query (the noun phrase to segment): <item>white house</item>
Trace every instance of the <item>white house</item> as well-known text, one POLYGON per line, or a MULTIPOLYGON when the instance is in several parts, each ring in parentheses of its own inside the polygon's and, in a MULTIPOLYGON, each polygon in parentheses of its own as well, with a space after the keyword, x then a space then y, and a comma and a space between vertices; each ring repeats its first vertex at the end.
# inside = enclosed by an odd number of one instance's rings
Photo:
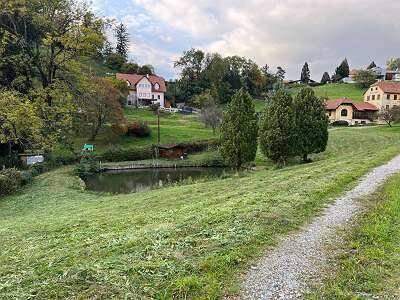
POLYGON ((147 75, 129 74, 117 73, 116 76, 117 79, 125 81, 129 87, 129 94, 127 98, 126 106, 130 107, 135 106, 145 106, 158 103, 161 107, 165 107, 165 100, 166 86, 164 78, 156 75, 147 75))

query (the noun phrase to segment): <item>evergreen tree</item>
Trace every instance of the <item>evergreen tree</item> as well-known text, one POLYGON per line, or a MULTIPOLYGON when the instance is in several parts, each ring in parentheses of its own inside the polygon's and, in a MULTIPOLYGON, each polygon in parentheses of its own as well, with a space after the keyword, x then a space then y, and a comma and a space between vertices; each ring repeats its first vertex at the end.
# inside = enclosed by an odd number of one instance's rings
POLYGON ((116 53, 123 57, 127 59, 128 54, 129 34, 128 34, 126 26, 122 23, 116 27, 115 31, 115 35, 117 40, 116 49, 116 53))
POLYGON ((322 77, 321 80, 321 84, 325 84, 331 81, 331 79, 328 73, 329 72, 324 72, 322 77))
POLYGON ((309 67, 307 62, 306 61, 303 67, 301 72, 301 76, 300 81, 303 83, 308 84, 310 80, 310 72, 309 67))
POLYGON ((242 89, 240 89, 232 98, 231 102, 228 104, 227 109, 224 115, 221 127, 221 146, 220 150, 225 162, 238 170, 244 163, 252 162, 255 158, 257 150, 257 140, 258 122, 252 98, 249 94, 242 89))
POLYGON ((295 121, 297 133, 297 139, 296 146, 297 154, 301 156, 304 162, 308 162, 308 155, 312 153, 319 153, 325 151, 328 139, 328 119, 325 110, 325 106, 322 100, 317 97, 312 89, 307 87, 300 90, 300 91, 296 96, 294 100, 295 121))
POLYGON ((113 50, 113 48, 110 42, 106 40, 104 43, 104 45, 102 51, 102 56, 105 58, 109 57, 108 56, 112 54, 113 50))
POLYGON ((295 116, 292 96, 283 90, 278 90, 265 108, 260 121, 259 140, 262 153, 271 160, 280 165, 285 165, 288 159, 296 155, 296 135, 295 116))
POLYGON ((340 65, 336 68, 335 77, 338 78, 342 79, 348 77, 350 72, 349 67, 349 65, 347 59, 345 58, 340 65))
POLYGON ((376 67, 376 65, 374 61, 372 61, 367 68, 367 70, 369 70, 376 67))

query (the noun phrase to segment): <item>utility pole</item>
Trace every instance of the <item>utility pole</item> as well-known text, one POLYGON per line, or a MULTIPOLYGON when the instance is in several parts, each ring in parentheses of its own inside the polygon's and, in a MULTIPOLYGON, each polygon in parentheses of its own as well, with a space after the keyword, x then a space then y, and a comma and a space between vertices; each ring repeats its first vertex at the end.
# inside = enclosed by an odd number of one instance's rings
POLYGON ((158 107, 157 112, 157 118, 158 134, 158 141, 157 139, 158 143, 158 147, 160 144, 160 111, 158 107))

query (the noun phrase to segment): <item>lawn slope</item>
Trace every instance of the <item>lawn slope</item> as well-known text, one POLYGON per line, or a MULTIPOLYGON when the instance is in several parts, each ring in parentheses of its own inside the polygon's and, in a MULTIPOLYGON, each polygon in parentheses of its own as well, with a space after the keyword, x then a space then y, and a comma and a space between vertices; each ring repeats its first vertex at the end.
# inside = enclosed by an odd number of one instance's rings
MULTIPOLYGON (((365 90, 358 87, 354 84, 332 83, 314 87, 313 88, 317 96, 326 98, 331 99, 337 99, 345 97, 356 101, 363 102, 363 95, 365 90)), ((301 89, 296 87, 291 89, 291 93, 295 94, 301 89)))
POLYGON ((80 190, 80 181, 66 168, 42 175, 18 194, 0 200, 0 295, 4 298, 135 298, 139 299, 154 298, 219 298, 227 291, 235 292, 236 275, 245 268, 250 260, 262 254, 262 250, 274 244, 279 236, 300 226, 344 189, 354 185, 355 180, 372 168, 388 160, 400 152, 400 128, 392 128, 342 129, 331 132, 328 150, 323 154, 314 157, 314 163, 293 166, 278 170, 268 167, 231 178, 171 187, 138 194, 122 195, 102 195, 80 190))
POLYGON ((369 211, 362 216, 357 225, 346 238, 343 256, 338 258, 339 272, 327 280, 324 285, 308 297, 315 299, 355 299, 359 298, 374 299, 400 299, 400 221, 400 175, 395 175, 379 192, 374 194, 369 200, 369 211))

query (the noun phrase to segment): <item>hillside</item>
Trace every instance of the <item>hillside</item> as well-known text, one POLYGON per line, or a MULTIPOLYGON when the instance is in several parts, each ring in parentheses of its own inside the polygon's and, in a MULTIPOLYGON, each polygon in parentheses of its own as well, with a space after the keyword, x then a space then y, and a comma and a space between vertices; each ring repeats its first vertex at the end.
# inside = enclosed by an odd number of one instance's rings
POLYGON ((372 168, 388 160, 398 153, 400 142, 400 128, 374 127, 359 129, 349 128, 332 131, 327 151, 314 157, 313 163, 290 166, 283 169, 272 168, 267 165, 256 170, 224 179, 204 181, 186 185, 178 185, 142 193, 123 195, 100 194, 81 190, 78 178, 73 176, 70 168, 63 168, 42 175, 31 185, 26 186, 20 193, 4 198, 0 201, 0 292, 4 298, 10 299, 35 297, 39 299, 56 298, 122 298, 131 296, 142 299, 215 299, 221 297, 225 292, 234 293, 235 279, 251 260, 262 254, 265 249, 275 244, 279 237, 301 226, 342 191, 352 186, 358 178, 372 168))
MULTIPOLYGON (((317 95, 321 97, 325 97, 329 99, 336 99, 346 97, 353 100, 363 102, 363 94, 365 90, 358 87, 354 84, 334 83, 315 87, 313 89, 317 95)), ((291 89, 290 89, 292 93, 296 94, 300 87, 296 87, 291 89)))

